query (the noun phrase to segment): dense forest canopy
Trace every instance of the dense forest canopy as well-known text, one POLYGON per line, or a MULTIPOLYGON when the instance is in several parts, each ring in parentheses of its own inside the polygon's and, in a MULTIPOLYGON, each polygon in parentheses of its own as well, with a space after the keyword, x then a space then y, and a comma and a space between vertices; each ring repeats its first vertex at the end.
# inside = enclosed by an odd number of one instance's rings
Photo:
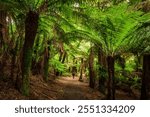
POLYGON ((126 89, 128 93, 134 93, 133 90, 140 92, 140 99, 150 99, 150 0, 0 0, 0 76, 0 80, 5 80, 10 79, 20 93, 26 96, 30 96, 31 76, 40 75, 46 83, 53 79, 52 77, 59 78, 62 76, 69 76, 72 74, 78 77, 79 81, 83 82, 85 77, 89 84, 89 86, 98 90, 105 95, 105 99, 115 99, 116 92, 119 89, 126 89))

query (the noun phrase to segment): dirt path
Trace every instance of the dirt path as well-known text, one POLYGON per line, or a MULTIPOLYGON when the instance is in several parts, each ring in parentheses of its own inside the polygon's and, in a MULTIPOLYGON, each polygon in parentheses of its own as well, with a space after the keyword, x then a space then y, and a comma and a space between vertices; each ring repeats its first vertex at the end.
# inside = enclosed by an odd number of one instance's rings
MULTIPOLYGON (((60 77, 54 80, 46 82, 42 80, 42 77, 37 76, 33 76, 31 82, 31 94, 29 98, 30 99, 35 99, 40 100, 38 99, 46 100, 44 99, 53 100, 97 100, 106 99, 105 96, 96 89, 94 89, 90 88, 88 82, 87 83, 85 78, 83 82, 78 81, 78 77, 75 77, 75 79, 72 79, 72 77, 60 77)), ((129 94, 120 90, 116 90, 116 99, 128 99, 126 100, 138 99, 132 96, 129 96, 129 94)))
MULTIPOLYGON (((83 81, 85 82, 79 82, 77 77, 74 79, 73 79, 70 77, 61 77, 61 78, 57 80, 57 82, 62 88, 62 92, 63 92, 61 96, 58 98, 56 99, 69 100, 92 100, 96 99, 97 100, 106 99, 104 95, 97 90, 95 89, 93 89, 89 87, 87 82, 83 81)), ((120 90, 116 90, 116 99, 117 99, 125 100, 123 99, 131 100, 137 99, 139 98, 136 98, 140 96, 135 97, 130 95, 129 94, 128 92, 124 92, 120 90)))
MULTIPOLYGON (((15 87, 11 80, 5 81, 0 80, 0 99, 6 99, 12 100, 10 99, 21 100, 25 99, 28 100, 32 99, 39 100, 99 100, 104 99, 105 96, 96 89, 93 89, 89 87, 87 81, 86 83, 86 79, 82 82, 78 81, 78 77, 77 77, 74 79, 71 78, 73 77, 61 77, 54 80, 50 80, 47 82, 45 82, 41 76, 37 75, 38 76, 33 76, 31 77, 30 88, 30 95, 28 96, 23 96, 15 87)), ((132 96, 129 96, 129 94, 124 92, 120 90, 116 90, 116 99, 130 99, 128 100, 135 99, 139 99, 132 96)), ((138 97, 140 96, 135 96, 138 97)))
POLYGON ((56 81, 62 85, 62 88, 63 92, 62 97, 57 98, 63 100, 80 100, 95 99, 100 99, 104 96, 101 94, 97 91, 93 89, 89 88, 88 83, 86 82, 82 82, 78 81, 78 80, 77 76, 75 79, 73 79, 70 77, 62 77, 56 81))

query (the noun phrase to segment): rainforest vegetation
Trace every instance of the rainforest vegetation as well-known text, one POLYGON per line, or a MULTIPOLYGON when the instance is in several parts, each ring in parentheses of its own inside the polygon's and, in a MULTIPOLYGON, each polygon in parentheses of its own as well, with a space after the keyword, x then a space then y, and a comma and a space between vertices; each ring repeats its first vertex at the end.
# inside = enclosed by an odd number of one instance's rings
POLYGON ((150 0, 0 0, 0 99, 99 99, 97 100, 106 99, 150 99, 150 0))

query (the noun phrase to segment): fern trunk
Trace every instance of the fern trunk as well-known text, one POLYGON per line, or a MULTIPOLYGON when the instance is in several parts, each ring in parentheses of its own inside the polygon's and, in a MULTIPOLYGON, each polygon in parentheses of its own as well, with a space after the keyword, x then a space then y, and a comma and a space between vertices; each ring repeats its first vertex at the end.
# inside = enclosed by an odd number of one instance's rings
POLYGON ((82 81, 83 79, 83 71, 84 63, 83 58, 81 58, 81 62, 80 69, 80 74, 79 81, 82 81))
POLYGON ((64 64, 66 59, 67 53, 68 52, 64 52, 62 60, 62 64, 64 64))
POLYGON ((14 77, 15 69, 16 59, 16 55, 14 51, 14 49, 12 53, 11 66, 11 76, 12 80, 14 77))
POLYGON ((22 94, 26 95, 27 97, 29 94, 29 82, 30 84, 29 76, 31 67, 32 57, 32 48, 34 44, 35 36, 36 38, 36 33, 38 28, 38 24, 39 14, 35 12, 31 11, 30 11, 27 13, 27 17, 25 21, 25 41, 23 46, 23 50, 22 65, 22 89, 21 87, 22 94))
POLYGON ((47 83, 48 79, 49 69, 48 58, 45 58, 44 61, 44 79, 47 83))
POLYGON ((6 11, 0 10, 0 58, 1 56, 2 60, 0 60, 0 69, 1 73, 0 71, 0 77, 4 78, 2 77, 6 76, 4 74, 4 68, 6 65, 6 58, 9 59, 5 56, 7 56, 7 52, 5 52, 5 46, 7 39, 6 38, 6 34, 7 30, 6 32, 7 26, 7 24, 6 19, 7 15, 6 11))
POLYGON ((98 73, 99 85, 99 91, 103 93, 104 95, 105 93, 105 85, 106 79, 104 75, 105 75, 106 69, 105 71, 106 67, 106 64, 105 66, 106 60, 106 59, 102 50, 100 49, 102 48, 98 48, 98 59, 99 69, 98 73))
POLYGON ((114 57, 110 56, 107 57, 108 69, 108 78, 109 76, 108 81, 107 87, 108 85, 107 89, 108 87, 107 95, 107 99, 113 99, 114 101, 115 97, 115 83, 114 70, 114 57))
POLYGON ((150 54, 145 54, 143 57, 143 75, 142 79, 141 94, 141 98, 142 100, 147 99, 149 98, 148 93, 148 92, 150 89, 150 54))
MULTIPOLYGON (((2 52, 3 50, 2 51, 3 41, 3 35, 2 30, 3 28, 1 23, 0 26, 0 57, 2 56, 2 52)), ((0 78, 3 77, 4 74, 3 73, 4 69, 3 71, 3 62, 4 61, 0 60, 0 72, 1 70, 0 74, 0 78)))
POLYGON ((45 49, 44 56, 44 79, 47 83, 48 80, 49 68, 49 51, 46 47, 45 49))
MULTIPOLYGON (((61 63, 63 56, 63 52, 60 52, 59 60, 61 63)), ((60 76, 61 75, 61 71, 60 73, 57 69, 55 73, 56 76, 60 76)))
POLYGON ((93 88, 95 87, 95 77, 94 64, 94 52, 92 47, 90 51, 89 62, 89 80, 90 78, 89 85, 92 89, 93 88))
POLYGON ((7 20, 6 22, 7 12, 6 11, 0 10, 0 47, 1 47, 6 43, 7 39, 7 20))

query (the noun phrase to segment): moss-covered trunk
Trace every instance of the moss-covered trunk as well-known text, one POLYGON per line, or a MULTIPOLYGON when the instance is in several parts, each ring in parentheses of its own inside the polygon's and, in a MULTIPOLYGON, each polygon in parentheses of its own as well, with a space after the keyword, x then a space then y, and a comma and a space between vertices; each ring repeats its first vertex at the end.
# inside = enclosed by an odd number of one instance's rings
POLYGON ((143 57, 143 75, 142 79, 141 94, 141 98, 142 100, 147 99, 149 98, 148 93, 148 92, 150 89, 150 54, 145 54, 143 57))
POLYGON ((106 72, 106 58, 104 54, 104 53, 101 48, 98 48, 98 59, 99 69, 98 73, 99 83, 99 91, 103 93, 104 95, 105 93, 105 87, 106 77, 105 79, 106 75, 105 76, 106 72))
POLYGON ((89 80, 90 78, 89 85, 92 89, 93 88, 95 87, 95 77, 94 64, 94 53, 93 48, 91 48, 89 58, 89 80))
POLYGON ((115 83, 114 70, 114 57, 113 56, 109 56, 107 57, 108 69, 108 82, 107 89, 108 87, 107 95, 107 99, 113 99, 114 101, 115 97, 115 83))
POLYGON ((31 67, 32 57, 32 48, 34 44, 34 42, 36 35, 38 27, 38 24, 39 14, 33 11, 29 11, 27 14, 27 16, 25 22, 25 41, 23 47, 23 51, 22 64, 21 68, 22 66, 22 86, 21 90, 23 94, 28 96, 29 94, 29 75, 31 67))
MULTIPOLYGON (((60 51, 59 61, 61 62, 63 57, 63 53, 64 52, 60 51)), ((57 70, 56 70, 55 74, 56 76, 60 76, 61 74, 61 72, 57 70)))

